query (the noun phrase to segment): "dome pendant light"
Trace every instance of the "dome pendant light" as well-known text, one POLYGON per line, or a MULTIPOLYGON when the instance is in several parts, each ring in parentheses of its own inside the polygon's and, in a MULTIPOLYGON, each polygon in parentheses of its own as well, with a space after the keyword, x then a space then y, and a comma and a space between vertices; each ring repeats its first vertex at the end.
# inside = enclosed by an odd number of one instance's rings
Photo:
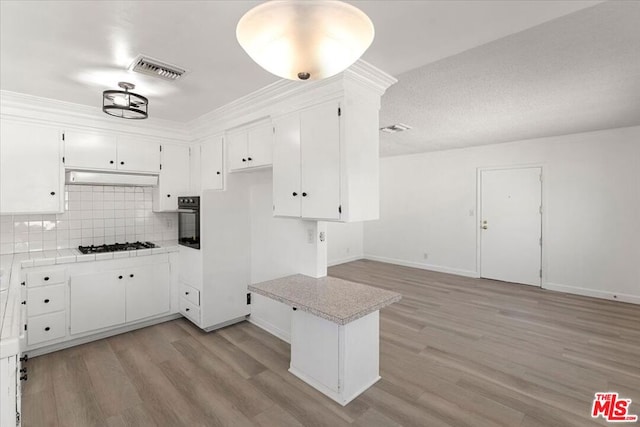
POLYGON ((372 43, 374 36, 374 27, 368 16, 356 7, 340 1, 326 0, 272 0, 257 6, 247 12, 239 21, 236 30, 238 42, 251 58, 262 67, 273 74, 286 79, 295 80, 318 80, 338 74, 357 61, 372 43))
POLYGON ((125 90, 107 90, 103 92, 103 104, 102 111, 113 116, 126 119, 146 119, 148 116, 148 98, 128 91, 135 89, 135 84, 124 82, 119 82, 118 86, 125 90))

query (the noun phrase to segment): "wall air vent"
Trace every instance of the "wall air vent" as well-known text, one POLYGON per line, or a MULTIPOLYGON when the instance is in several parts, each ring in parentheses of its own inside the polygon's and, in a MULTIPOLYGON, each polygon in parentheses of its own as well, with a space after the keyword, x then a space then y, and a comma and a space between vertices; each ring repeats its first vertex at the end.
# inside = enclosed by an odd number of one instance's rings
POLYGON ((140 54, 132 63, 129 68, 129 70, 161 78, 166 80, 173 81, 177 80, 183 76, 186 72, 184 69, 140 54))
POLYGON ((407 125, 401 123, 397 123, 392 125, 381 128, 380 129, 381 132, 389 133, 391 134, 404 131, 411 129, 411 127, 407 125))

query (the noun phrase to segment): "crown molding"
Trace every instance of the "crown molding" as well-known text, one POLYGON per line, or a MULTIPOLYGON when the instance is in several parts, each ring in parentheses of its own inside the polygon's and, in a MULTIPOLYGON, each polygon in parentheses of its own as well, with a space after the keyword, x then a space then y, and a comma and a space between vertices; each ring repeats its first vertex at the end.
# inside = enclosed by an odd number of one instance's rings
POLYGON ((121 133, 139 137, 152 137, 187 142, 191 140, 186 124, 182 123, 158 119, 137 120, 132 122, 105 115, 100 108, 94 107, 4 90, 0 90, 0 117, 64 127, 71 128, 78 128, 121 133))
POLYGON ((379 97, 383 95, 387 88, 396 83, 397 79, 363 60, 359 60, 345 71, 335 76, 322 80, 309 82, 295 81, 283 79, 262 88, 223 106, 209 112, 187 123, 188 127, 198 139, 250 122, 291 111, 322 100, 340 96, 343 92, 347 82, 353 82, 379 97))

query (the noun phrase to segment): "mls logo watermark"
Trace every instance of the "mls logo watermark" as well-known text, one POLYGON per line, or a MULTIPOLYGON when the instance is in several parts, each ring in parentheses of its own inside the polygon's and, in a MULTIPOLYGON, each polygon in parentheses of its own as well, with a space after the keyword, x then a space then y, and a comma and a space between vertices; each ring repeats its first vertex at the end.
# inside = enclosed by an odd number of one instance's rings
POLYGON ((637 422, 639 417, 628 413, 632 400, 620 398, 617 392, 609 392, 605 393, 595 393, 591 415, 593 419, 601 416, 609 422, 637 422))

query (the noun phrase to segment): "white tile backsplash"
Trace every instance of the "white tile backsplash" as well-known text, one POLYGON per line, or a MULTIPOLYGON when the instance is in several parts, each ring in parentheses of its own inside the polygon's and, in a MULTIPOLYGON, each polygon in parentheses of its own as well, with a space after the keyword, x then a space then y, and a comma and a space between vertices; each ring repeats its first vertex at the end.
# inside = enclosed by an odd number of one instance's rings
POLYGON ((96 245, 138 240, 149 241, 176 240, 178 236, 178 213, 152 213, 152 189, 148 187, 122 187, 66 185, 65 190, 65 212, 57 215, 0 215, 0 254, 74 248, 80 245, 96 245))

